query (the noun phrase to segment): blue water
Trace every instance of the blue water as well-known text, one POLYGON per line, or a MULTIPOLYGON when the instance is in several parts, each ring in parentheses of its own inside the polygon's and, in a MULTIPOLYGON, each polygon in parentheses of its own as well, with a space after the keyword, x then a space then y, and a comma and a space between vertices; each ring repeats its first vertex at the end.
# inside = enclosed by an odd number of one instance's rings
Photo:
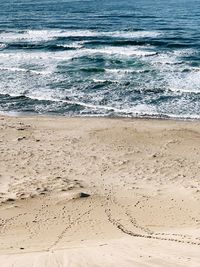
POLYGON ((0 112, 11 113, 59 114, 74 116, 143 116, 190 118, 200 118, 200 0, 194 0, 89 0, 85 1, 67 0, 10 0, 6 1, 0 0, 0 112))

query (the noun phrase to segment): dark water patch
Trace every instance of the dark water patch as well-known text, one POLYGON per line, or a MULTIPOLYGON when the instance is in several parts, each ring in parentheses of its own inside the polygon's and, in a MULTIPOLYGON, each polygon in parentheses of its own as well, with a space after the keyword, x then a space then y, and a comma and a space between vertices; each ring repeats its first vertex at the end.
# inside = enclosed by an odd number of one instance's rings
POLYGON ((168 48, 178 49, 181 48, 192 48, 196 45, 194 45, 190 43, 191 44, 183 43, 169 43, 165 46, 168 48))
POLYGON ((101 55, 91 55, 87 54, 89 55, 84 55, 80 56, 82 55, 76 57, 75 55, 71 60, 73 63, 73 64, 78 63, 80 67, 81 66, 84 64, 95 64, 99 66, 100 64, 100 66, 104 65, 107 61, 105 57, 101 55))
POLYGON ((127 38, 129 39, 127 41, 126 38, 120 40, 114 37, 109 39, 103 40, 102 39, 98 40, 97 37, 95 41, 92 37, 92 40, 88 40, 86 44, 85 45, 86 47, 90 45, 95 46, 103 46, 101 45, 108 46, 155 46, 161 48, 188 48, 195 47, 195 44, 179 43, 175 43, 172 41, 166 41, 154 40, 147 37, 144 37, 137 40, 137 38, 131 37, 127 38), (131 40, 131 39, 135 39, 136 40, 131 40))
POLYGON ((101 45, 108 46, 132 46, 130 45, 135 46, 144 46, 148 44, 148 42, 144 40, 119 40, 114 38, 111 40, 96 40, 88 41, 85 45, 86 47, 90 45, 95 46, 103 46, 101 45))
POLYGON ((11 43, 7 45, 7 50, 26 50, 34 50, 32 51, 39 50, 49 51, 51 52, 72 50, 76 50, 78 48, 74 47, 65 45, 54 44, 44 43, 35 43, 37 44, 31 43, 23 43, 19 42, 21 43, 11 43))
POLYGON ((91 73, 100 73, 105 72, 105 69, 103 68, 94 68, 90 67, 92 68, 80 68, 80 71, 91 73))
POLYGON ((56 40, 59 42, 77 42, 86 41, 97 40, 102 37, 98 36, 84 36, 81 34, 80 33, 80 37, 78 33, 77 32, 77 36, 68 36, 56 37, 56 40))

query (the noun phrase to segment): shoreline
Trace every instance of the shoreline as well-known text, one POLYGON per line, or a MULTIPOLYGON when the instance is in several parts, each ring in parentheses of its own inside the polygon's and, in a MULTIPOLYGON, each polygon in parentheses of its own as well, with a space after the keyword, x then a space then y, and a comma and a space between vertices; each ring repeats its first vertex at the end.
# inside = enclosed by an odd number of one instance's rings
POLYGON ((81 115, 71 115, 73 116, 62 114, 43 114, 27 113, 29 114, 19 112, 19 114, 16 112, 6 113, 2 112, 1 114, 0 112, 0 117, 22 118, 36 118, 34 117, 43 118, 52 118, 75 119, 83 119, 103 119, 118 120, 122 119, 123 120, 147 120, 153 121, 155 120, 162 121, 191 122, 200 122, 200 116, 199 118, 179 117, 171 117, 167 115, 160 116, 156 117, 158 115, 149 115, 123 116, 100 115, 81 115))
POLYGON ((183 121, 150 119, 110 118, 82 118, 36 116, 20 117, 0 116, 0 211, 1 215, 0 222, 0 260, 5 267, 38 266, 45 267, 70 266, 91 267, 95 265, 110 267, 114 265, 122 267, 161 266, 187 266, 198 267, 200 239, 200 187, 199 164, 198 160, 200 153, 200 125, 198 121, 183 121))
POLYGON ((121 119, 140 120, 152 120, 177 121, 200 122, 200 117, 196 116, 192 117, 186 117, 174 116, 159 114, 154 114, 148 115, 150 114, 144 114, 124 115, 97 115, 77 115, 57 114, 46 114, 28 113, 22 112, 24 113, 16 112, 2 112, 4 111, 0 112, 0 117, 20 117, 24 118, 33 117, 38 117, 57 118, 55 117, 62 118, 80 118, 78 119, 85 118, 92 119, 92 118, 96 119, 100 118, 107 119, 121 119))

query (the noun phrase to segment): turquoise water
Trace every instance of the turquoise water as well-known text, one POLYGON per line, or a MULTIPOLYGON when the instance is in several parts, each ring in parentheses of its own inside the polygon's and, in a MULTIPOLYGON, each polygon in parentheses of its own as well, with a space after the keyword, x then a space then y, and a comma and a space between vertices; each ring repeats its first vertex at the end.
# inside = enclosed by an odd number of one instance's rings
POLYGON ((190 118, 200 118, 200 1, 194 0, 187 1, 181 0, 105 0, 70 1, 64 0, 43 0, 37 1, 23 0, 0 1, 0 112, 11 113, 60 114, 74 116, 140 116, 190 118))

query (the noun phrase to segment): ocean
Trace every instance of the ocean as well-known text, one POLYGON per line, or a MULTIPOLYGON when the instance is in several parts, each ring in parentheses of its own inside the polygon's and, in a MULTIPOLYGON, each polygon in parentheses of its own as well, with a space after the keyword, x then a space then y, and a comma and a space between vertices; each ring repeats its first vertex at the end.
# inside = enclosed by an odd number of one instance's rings
POLYGON ((89 0, 53 0, 0 0, 0 112, 8 114, 37 114, 79 116, 141 117, 196 119, 200 118, 200 0, 194 0, 89 0))

